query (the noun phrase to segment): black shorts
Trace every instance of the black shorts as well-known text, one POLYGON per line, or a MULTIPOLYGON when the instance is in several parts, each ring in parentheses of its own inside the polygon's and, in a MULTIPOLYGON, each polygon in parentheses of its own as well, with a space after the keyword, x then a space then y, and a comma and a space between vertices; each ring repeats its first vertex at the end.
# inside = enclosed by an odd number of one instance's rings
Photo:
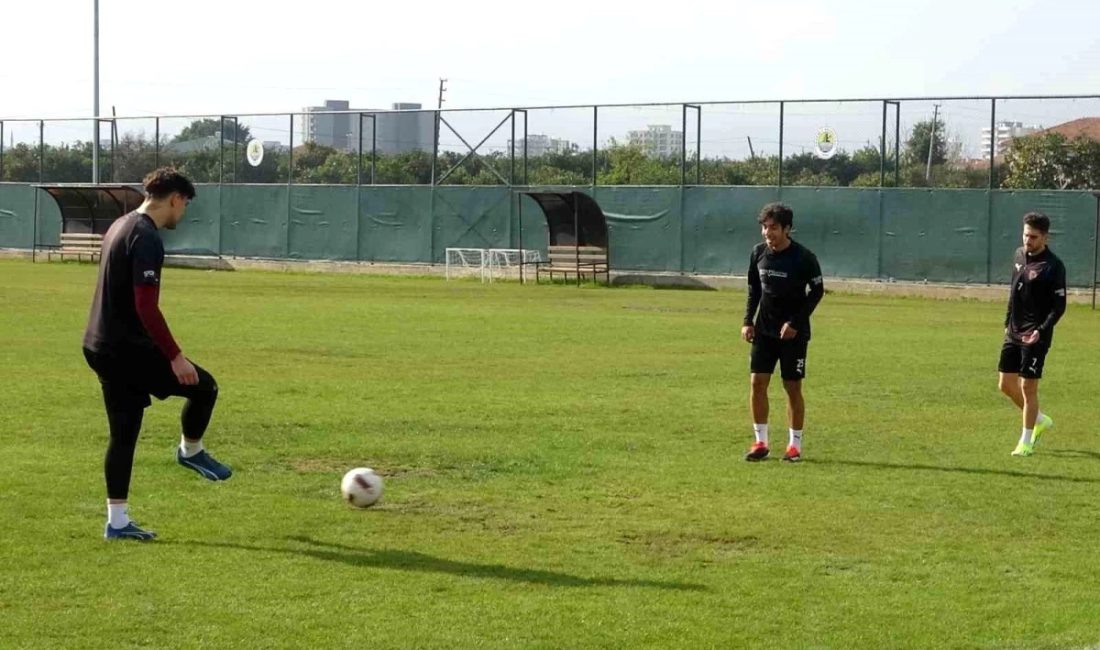
POLYGON ((998 368, 999 372, 1006 373, 1015 373, 1026 379, 1041 379, 1046 356, 1050 348, 1049 344, 1041 341, 1029 346, 1013 341, 1005 341, 1002 347, 998 368))
POLYGON ((800 380, 805 378, 808 341, 799 339, 787 340, 758 335, 754 339, 751 352, 750 369, 752 373, 761 374, 773 374, 777 362, 780 363, 782 379, 788 381, 800 380))
POLYGON ((150 395, 162 400, 170 396, 190 398, 217 390, 217 385, 213 377, 204 369, 193 362, 199 380, 198 384, 186 386, 180 384, 167 359, 157 349, 132 349, 120 352, 95 352, 85 348, 83 352, 88 365, 95 371, 101 384, 105 405, 109 411, 148 407, 151 403, 150 395))

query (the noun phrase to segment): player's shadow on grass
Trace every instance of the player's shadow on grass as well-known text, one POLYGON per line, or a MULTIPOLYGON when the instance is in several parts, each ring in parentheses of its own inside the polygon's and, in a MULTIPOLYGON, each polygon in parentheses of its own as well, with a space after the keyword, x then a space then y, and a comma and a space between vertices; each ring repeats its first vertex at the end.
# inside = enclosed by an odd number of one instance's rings
POLYGON ((365 549, 325 542, 302 536, 287 538, 300 546, 277 547, 218 542, 188 541, 186 545, 279 553, 302 556, 320 560, 345 563, 352 566, 447 574, 463 577, 487 578, 559 587, 639 587, 689 591, 707 591, 704 585, 664 581, 608 578, 588 578, 546 570, 519 568, 496 564, 482 564, 445 559, 413 551, 389 549, 365 549))
MULTIPOLYGON (((985 468, 938 466, 923 464, 910 464, 864 461, 849 460, 815 459, 812 464, 835 465, 889 469, 898 469, 922 471, 932 471, 981 475, 1005 476, 1032 479, 1078 483, 1100 484, 1100 479, 1094 478, 1060 475, 1044 474, 1015 470, 1005 470, 985 468)), ((1086 454, 1097 455, 1090 452, 1078 452, 1086 454)))
POLYGON ((1083 450, 1063 449, 1059 449, 1055 450, 1050 450, 1045 453, 1060 457, 1068 458, 1087 459, 1100 460, 1100 452, 1083 450))

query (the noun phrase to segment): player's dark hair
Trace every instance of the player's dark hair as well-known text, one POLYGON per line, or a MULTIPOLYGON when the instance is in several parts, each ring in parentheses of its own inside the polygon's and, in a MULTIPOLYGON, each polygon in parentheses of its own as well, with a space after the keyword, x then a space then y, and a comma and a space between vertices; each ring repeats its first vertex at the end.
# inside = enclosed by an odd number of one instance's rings
POLYGON ((766 220, 770 219, 782 227, 791 227, 793 224, 793 212, 790 207, 782 203, 774 202, 764 206, 758 216, 758 223, 764 224, 766 220))
POLYGON ((1049 233, 1050 225, 1050 220, 1048 216, 1039 212, 1030 212, 1024 215, 1023 223, 1045 234, 1049 233))
POLYGON ((178 193, 187 200, 193 199, 196 194, 195 187, 189 179, 172 167, 162 167, 147 174, 143 180, 143 186, 147 196, 157 199, 165 199, 173 193, 178 193))

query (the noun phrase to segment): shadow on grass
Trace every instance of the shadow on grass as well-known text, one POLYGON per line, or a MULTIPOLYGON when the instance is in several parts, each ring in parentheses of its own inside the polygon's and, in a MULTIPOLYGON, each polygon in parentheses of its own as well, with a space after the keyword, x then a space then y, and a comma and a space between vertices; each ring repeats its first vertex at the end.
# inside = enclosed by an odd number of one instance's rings
MULTIPOLYGON (((1004 476, 1039 480, 1056 481, 1075 483, 1100 484, 1100 479, 1094 478, 1044 474, 1023 471, 982 468, 939 466, 924 464, 908 464, 850 460, 814 459, 811 464, 818 465, 837 465, 886 469, 897 469, 923 471, 931 471, 980 475, 1004 476)), ((1085 454, 1096 455, 1091 452, 1079 452, 1085 454)), ((1021 459, 1022 463, 1028 461, 1021 459)))
POLYGON ((432 573, 449 574, 462 577, 486 578, 558 587, 638 587, 688 591, 708 591, 704 585, 664 581, 606 578, 588 578, 550 571, 512 567, 495 564, 480 564, 445 559, 413 551, 386 549, 366 549, 325 542, 302 536, 287 537, 287 540, 305 547, 287 546, 283 547, 253 545, 223 542, 181 541, 180 545, 278 553, 301 556, 319 560, 344 563, 352 566, 432 573))
POLYGON ((1050 450, 1048 453, 1055 456, 1066 458, 1091 459, 1100 460, 1100 452, 1083 450, 1063 449, 1056 450, 1050 450))

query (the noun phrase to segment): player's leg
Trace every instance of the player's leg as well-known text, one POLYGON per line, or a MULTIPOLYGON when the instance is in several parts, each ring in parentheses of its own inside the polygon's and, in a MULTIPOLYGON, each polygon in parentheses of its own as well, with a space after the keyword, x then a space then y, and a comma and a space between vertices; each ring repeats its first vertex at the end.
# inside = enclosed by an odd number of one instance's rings
POLYGON ((142 422, 144 406, 112 406, 107 409, 110 436, 104 459, 104 472, 108 501, 108 519, 105 529, 105 538, 110 539, 126 539, 147 540, 155 538, 155 533, 140 528, 129 518, 128 503, 128 494, 132 473, 133 461, 142 422))
POLYGON ((1052 423, 1048 417, 1040 413, 1038 392, 1047 350, 1046 346, 1039 344, 1025 347, 1023 351, 1021 369, 1019 376, 1019 389, 1023 397, 1022 418, 1022 430, 1021 437, 1014 455, 1030 455, 1039 437, 1052 423), (1041 420, 1044 425, 1041 431, 1036 425, 1041 420))
POLYGON ((128 516, 128 493, 132 474, 133 460, 142 422, 144 408, 149 404, 149 397, 133 386, 121 369, 125 366, 109 356, 85 350, 85 357, 89 364, 96 372, 100 382, 109 426, 109 439, 104 458, 104 476, 107 493, 107 521, 104 532, 105 539, 153 540, 155 533, 141 529, 128 516))
POLYGON ((204 437, 217 401, 219 389, 217 383, 210 373, 192 361, 198 376, 198 383, 193 385, 181 385, 172 370, 170 363, 159 353, 150 355, 143 360, 150 373, 153 386, 150 392, 160 399, 175 396, 183 397, 186 401, 181 412, 181 439, 176 454, 177 463, 212 481, 227 480, 232 474, 232 470, 212 457, 204 447, 204 437))
POLYGON ((1038 380, 1020 377, 1019 381, 1019 389, 1023 399, 1022 416, 1022 429, 1021 436, 1016 447, 1012 453, 1013 456, 1032 456, 1034 445, 1034 433, 1035 423, 1038 418, 1038 380))
POLYGON ((805 376, 806 362, 806 356, 808 344, 804 341, 790 341, 785 343, 780 362, 784 388, 787 395, 787 416, 789 427, 789 444, 783 459, 787 461, 796 462, 801 460, 802 442, 805 414, 805 405, 802 389, 802 381, 805 376))
POLYGON ((218 396, 218 386, 211 374, 197 364, 193 364, 199 379, 198 384, 187 386, 178 385, 176 394, 182 396, 187 400, 181 412, 181 440, 176 459, 180 464, 193 470, 209 480, 226 480, 233 474, 231 469, 215 459, 205 450, 203 439, 211 418, 218 396))
POLYGON ((1048 347, 1041 345, 1033 346, 1019 346, 1019 373, 1012 377, 1002 377, 1002 384, 1015 378, 1014 394, 1010 396, 1021 410, 1022 423, 1020 440, 1012 454, 1016 456, 1028 456, 1033 453, 1034 445, 1053 424, 1053 420, 1039 410, 1038 388, 1048 347))
POLYGON ((1024 398, 1020 388, 1019 376, 1018 372, 998 372, 998 389, 1005 395, 1019 408, 1024 408, 1024 398))
POLYGON ((757 336, 753 343, 750 362, 750 411, 752 416, 755 441, 744 458, 749 461, 756 461, 766 459, 769 453, 768 432, 769 402, 767 393, 771 377, 779 357, 778 340, 767 337, 757 336))
POLYGON ((1023 414, 1023 424, 1025 428, 1031 423, 1033 430, 1032 444, 1037 444, 1045 432, 1051 429, 1054 424, 1053 420, 1039 408, 1038 385, 1042 375, 1049 346, 1039 343, 1028 348, 1024 357, 1020 377, 1020 388, 1024 399, 1023 414))

